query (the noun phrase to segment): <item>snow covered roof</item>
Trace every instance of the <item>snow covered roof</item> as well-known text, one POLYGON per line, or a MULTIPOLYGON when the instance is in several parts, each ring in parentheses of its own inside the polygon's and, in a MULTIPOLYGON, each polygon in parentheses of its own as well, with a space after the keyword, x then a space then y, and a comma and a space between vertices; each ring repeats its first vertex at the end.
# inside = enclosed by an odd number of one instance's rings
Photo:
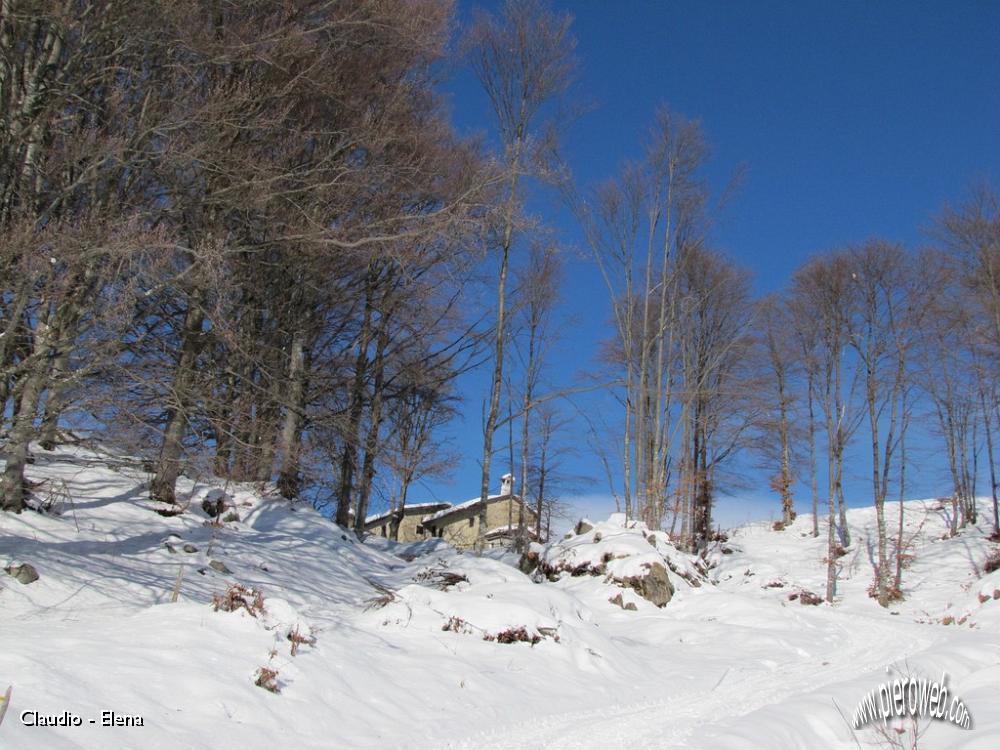
MULTIPOLYGON (((412 511, 420 511, 425 512, 435 510, 446 509, 451 507, 451 503, 442 501, 434 502, 408 504, 404 506, 404 513, 408 513, 412 511)), ((381 513, 367 516, 365 521, 366 525, 376 523, 381 520, 387 519, 393 514, 394 510, 389 509, 381 513)))
MULTIPOLYGON (((437 512, 422 518, 422 523, 427 524, 441 519, 451 514, 477 507, 481 504, 482 499, 477 497, 457 505, 437 512)), ((520 500, 517 495, 507 494, 501 494, 497 495, 491 495, 487 498, 487 502, 489 502, 510 497, 516 500, 520 500)), ((528 505, 524 505, 526 509, 533 514, 532 510, 528 505)))
MULTIPOLYGON (((512 524, 498 527, 491 529, 486 533, 485 537, 489 539, 518 533, 519 529, 519 524, 512 524)), ((535 538, 536 534, 534 528, 526 524, 525 531, 529 537, 535 538)))
MULTIPOLYGON (((439 519, 448 514, 471 508, 477 506, 481 501, 481 497, 477 497, 470 500, 446 509, 437 512, 422 518, 422 523, 428 523, 439 519)), ((488 497, 488 501, 496 499, 504 496, 498 495, 492 495, 488 497)))

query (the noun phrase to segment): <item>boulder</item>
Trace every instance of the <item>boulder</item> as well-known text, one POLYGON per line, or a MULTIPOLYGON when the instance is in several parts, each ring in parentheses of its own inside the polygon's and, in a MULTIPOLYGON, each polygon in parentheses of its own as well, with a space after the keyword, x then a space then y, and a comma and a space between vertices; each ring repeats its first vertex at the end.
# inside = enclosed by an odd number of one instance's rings
POLYGON ((663 607, 670 601, 674 593, 674 588, 669 579, 666 568, 657 562, 643 564, 647 572, 643 574, 615 580, 620 584, 632 589, 641 596, 658 607, 663 607))
POLYGON ((519 560, 518 565, 519 570, 526 575, 530 575, 535 572, 539 566, 540 560, 540 556, 537 550, 527 549, 522 555, 519 560))
POLYGON ((213 489, 208 492, 201 503, 202 510, 210 517, 216 518, 222 515, 228 508, 233 507, 229 497, 224 491, 217 489, 213 489))
POLYGON ((25 585, 35 582, 39 579, 39 575, 36 569, 30 564, 25 563, 20 565, 8 566, 3 569, 19 582, 25 585))

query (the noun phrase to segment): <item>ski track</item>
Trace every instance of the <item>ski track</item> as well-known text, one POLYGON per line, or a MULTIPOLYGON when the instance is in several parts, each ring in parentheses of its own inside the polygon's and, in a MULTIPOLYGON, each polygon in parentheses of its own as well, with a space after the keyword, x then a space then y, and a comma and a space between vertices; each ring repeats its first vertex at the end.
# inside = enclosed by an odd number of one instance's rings
MULTIPOLYGON (((884 667, 929 647, 937 639, 916 625, 906 627, 906 637, 902 637, 900 623, 887 624, 876 619, 853 615, 842 615, 851 623, 829 623, 837 629, 838 645, 825 650, 825 656, 812 656, 771 668, 727 670, 714 688, 674 696, 669 699, 561 713, 493 729, 442 745, 455 750, 485 750, 505 748, 564 750, 652 747, 658 748, 691 747, 697 732, 709 725, 731 720, 796 694, 810 692, 884 667)), ((828 639, 831 634, 828 630, 817 636, 828 639)))

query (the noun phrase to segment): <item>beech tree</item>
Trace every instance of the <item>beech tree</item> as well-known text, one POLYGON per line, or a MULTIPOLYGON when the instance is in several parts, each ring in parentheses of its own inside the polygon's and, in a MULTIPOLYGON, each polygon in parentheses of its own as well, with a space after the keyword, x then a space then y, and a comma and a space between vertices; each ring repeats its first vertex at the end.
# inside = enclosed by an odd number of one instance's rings
POLYGON ((698 176, 707 152, 699 126, 662 108, 648 136, 643 161, 624 165, 619 176, 598 186, 588 198, 574 198, 575 208, 611 299, 616 339, 609 358, 621 367, 620 383, 623 418, 621 452, 624 510, 628 517, 639 517, 656 527, 664 516, 677 423, 672 416, 676 404, 675 395, 680 295, 678 289, 681 252, 698 244, 704 227, 703 207, 707 196, 698 176))
POLYGON ((844 354, 849 342, 848 298, 851 291, 851 267, 846 255, 842 252, 826 257, 817 257, 795 272, 792 285, 792 306, 800 328, 811 331, 815 341, 815 373, 818 398, 825 423, 827 462, 827 573, 826 600, 832 602, 836 594, 837 560, 840 555, 838 539, 843 547, 850 546, 850 536, 846 521, 846 509, 843 494, 843 466, 845 450, 859 423, 858 415, 851 405, 854 376, 852 365, 845 362, 844 354))
POLYGON ((3 508, 20 511, 24 504, 23 471, 30 441, 54 448, 69 404, 83 413, 91 431, 102 423, 140 453, 155 456, 149 491, 156 500, 175 502, 178 476, 195 462, 223 478, 265 482, 277 476, 279 489, 291 498, 329 478, 332 453, 342 466, 346 445, 360 451, 344 501, 362 516, 384 442, 385 413, 407 362, 453 376, 472 337, 467 322, 449 312, 468 272, 470 239, 481 235, 492 175, 473 145, 454 138, 433 88, 432 68, 447 43, 451 6, 428 0, 402 7, 375 1, 234 4, 91 2, 55 7, 14 0, 1 10, 0 107, 9 126, 0 133, 0 261, 14 273, 0 279, 0 414, 12 414, 2 492, 3 508), (434 313, 405 319, 416 305, 427 305, 434 313))
POLYGON ((766 395, 758 427, 760 434, 759 449, 766 457, 770 466, 777 464, 770 483, 781 499, 782 523, 787 526, 795 519, 793 488, 795 482, 793 448, 793 439, 796 433, 795 426, 796 378, 799 369, 797 365, 798 353, 794 336, 788 334, 793 328, 790 312, 782 299, 776 296, 765 297, 757 306, 755 318, 762 354, 766 395))
MULTIPOLYGON (((523 178, 537 172, 545 151, 553 144, 538 138, 536 132, 545 109, 567 89, 573 73, 573 51, 575 44, 569 30, 571 19, 566 15, 558 15, 536 0, 507 0, 500 15, 479 14, 466 39, 473 70, 492 105, 502 153, 499 158, 503 182, 503 192, 492 220, 491 244, 498 256, 495 317, 493 327, 493 370, 487 408, 484 416, 478 548, 483 547, 487 530, 486 517, 494 439, 501 413, 500 402, 504 376, 506 339, 508 335, 508 280, 512 255, 522 220, 523 178)), ((550 123, 547 135, 551 138, 554 130, 550 123)))
POLYGON ((885 607, 900 594, 894 590, 893 562, 890 557, 885 509, 893 463, 905 425, 903 397, 908 384, 911 350, 916 346, 918 317, 930 302, 918 293, 925 285, 914 271, 902 247, 882 241, 872 241, 850 251, 847 257, 851 275, 848 339, 859 361, 862 376, 871 447, 872 490, 877 526, 876 596, 880 605, 885 607))

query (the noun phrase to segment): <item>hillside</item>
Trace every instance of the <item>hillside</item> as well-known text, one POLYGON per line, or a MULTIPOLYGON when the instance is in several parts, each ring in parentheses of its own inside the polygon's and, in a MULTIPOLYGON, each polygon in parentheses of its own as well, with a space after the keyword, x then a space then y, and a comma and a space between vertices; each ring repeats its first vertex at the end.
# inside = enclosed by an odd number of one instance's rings
POLYGON ((811 518, 803 516, 783 532, 759 523, 735 530, 701 562, 672 549, 664 535, 626 528, 615 518, 540 554, 545 560, 592 560, 604 575, 528 576, 517 569, 515 557, 462 555, 440 542, 400 545, 374 538, 360 542, 311 509, 242 485, 180 480, 186 513, 166 517, 145 497, 146 474, 133 462, 76 448, 38 454, 27 474, 50 512, 0 515, 0 563, 34 565, 40 579, 28 584, 0 575, 0 690, 13 683, 13 697, 0 736, 10 750, 105 748, 412 748, 867 747, 879 740, 871 729, 852 731, 847 723, 863 696, 896 673, 942 674, 973 715, 972 731, 933 721, 919 747, 993 748, 1000 729, 1000 573, 981 568, 992 548, 986 524, 945 540, 948 508, 926 500, 905 504, 912 561, 903 578, 904 601, 884 612, 868 597, 873 511, 850 511, 854 543, 844 557, 837 605, 802 606, 802 591, 822 593, 824 540, 810 537, 811 518), (666 566, 673 597, 662 609, 605 577, 628 578, 651 560, 666 566), (216 611, 212 603, 237 582, 263 595, 263 612, 216 611), (82 726, 24 726, 20 718, 26 709, 44 716, 78 715, 82 726), (143 718, 141 726, 100 726, 103 711, 143 718), (274 694, 253 684, 262 666, 276 671, 274 694), (214 524, 201 502, 229 502, 214 524))

